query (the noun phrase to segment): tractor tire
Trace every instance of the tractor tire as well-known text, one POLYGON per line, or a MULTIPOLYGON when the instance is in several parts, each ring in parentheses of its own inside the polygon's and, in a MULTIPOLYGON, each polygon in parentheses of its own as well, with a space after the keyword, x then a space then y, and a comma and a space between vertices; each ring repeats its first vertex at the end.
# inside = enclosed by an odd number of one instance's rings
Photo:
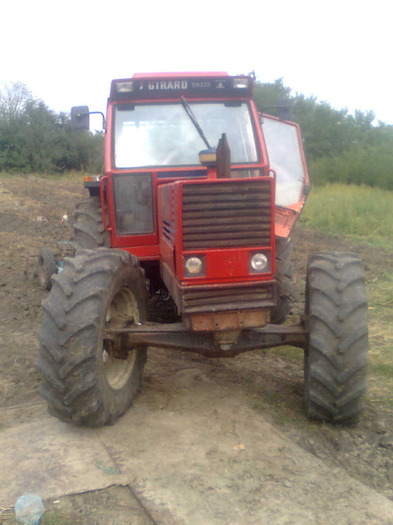
POLYGON ((83 249, 94 249, 100 247, 110 247, 110 239, 109 232, 105 230, 102 221, 102 215, 101 200, 100 196, 93 196, 77 204, 75 213, 74 232, 74 241, 73 243, 76 250, 83 249))
POLYGON ((147 299, 144 277, 137 258, 121 250, 100 248, 95 250, 81 250, 75 258, 67 258, 62 272, 54 278, 51 293, 43 303, 44 312, 42 326, 39 336, 40 352, 37 365, 42 377, 41 393, 48 403, 49 412, 63 421, 78 425, 95 426, 114 423, 131 404, 138 391, 146 358, 146 346, 130 348, 125 337, 104 334, 106 329, 123 327, 146 320, 147 299))
POLYGON ((53 275, 57 273, 57 267, 55 257, 50 249, 45 247, 40 249, 37 262, 37 277, 41 287, 45 290, 49 291, 51 289, 52 283, 51 279, 53 275))
POLYGON ((291 305, 294 299, 294 292, 292 286, 292 281, 294 269, 290 259, 290 253, 291 245, 289 239, 280 239, 282 238, 276 240, 276 271, 277 295, 277 306, 271 309, 271 323, 276 324, 281 324, 285 322, 291 309, 291 305))
POLYGON ((357 255, 344 253, 320 253, 309 257, 306 287, 306 315, 309 331, 307 347, 305 351, 304 372, 305 379, 304 390, 304 398, 306 413, 309 418, 334 423, 349 424, 356 423, 364 407, 364 397, 366 389, 366 376, 368 360, 368 327, 367 316, 368 310, 364 276, 361 263, 357 255))

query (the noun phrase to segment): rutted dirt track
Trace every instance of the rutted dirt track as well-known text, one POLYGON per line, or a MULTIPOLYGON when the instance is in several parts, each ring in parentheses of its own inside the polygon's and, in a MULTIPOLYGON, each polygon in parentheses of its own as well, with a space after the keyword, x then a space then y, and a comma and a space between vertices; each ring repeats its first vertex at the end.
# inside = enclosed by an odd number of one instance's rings
MULTIPOLYGON (((140 396, 128 414, 114 427, 104 430, 100 438, 109 449, 117 431, 132 420, 128 438, 139 445, 132 450, 134 462, 123 466, 131 470, 137 465, 139 470, 132 473, 133 484, 87 495, 64 498, 61 504, 80 507, 79 518, 72 517, 73 523, 290 523, 326 523, 324 516, 337 523, 393 523, 388 500, 393 501, 393 418, 390 406, 375 403, 371 388, 364 416, 356 428, 344 428, 312 423, 305 419, 302 410, 302 361, 291 351, 252 352, 229 360, 205 359, 200 356, 150 349, 140 396), (172 492, 175 488, 190 510, 189 515, 176 511, 172 492), (113 512, 114 504, 127 509, 127 515, 113 512), (135 499, 135 494, 151 510, 150 515, 135 499), (386 504, 386 519, 375 513, 386 504), (361 492, 354 495, 352 484, 361 492), (164 462, 171 457, 170 468, 164 462), (264 442, 263 450, 256 445, 264 442)), ((44 412, 44 406, 38 393, 39 377, 35 369, 38 345, 35 336, 41 317, 40 303, 46 294, 39 286, 35 274, 37 253, 43 245, 61 252, 72 235, 72 218, 75 204, 85 196, 81 181, 15 177, 0 179, 0 434, 30 423, 34 425, 44 412)), ((366 274, 370 278, 378 271, 391 268, 391 255, 385 251, 350 245, 343 239, 315 233, 299 228, 293 237, 296 284, 301 299, 307 256, 309 252, 334 249, 357 251, 365 262, 366 274)), ((120 444, 113 444, 112 455, 127 454, 120 444)))

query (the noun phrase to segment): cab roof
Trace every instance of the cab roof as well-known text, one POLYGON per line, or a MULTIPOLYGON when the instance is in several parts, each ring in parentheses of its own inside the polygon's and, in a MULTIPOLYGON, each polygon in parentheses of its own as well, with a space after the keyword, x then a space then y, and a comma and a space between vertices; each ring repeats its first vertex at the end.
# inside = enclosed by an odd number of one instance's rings
POLYGON ((253 79, 249 76, 231 76, 224 72, 185 72, 181 73, 135 73, 131 78, 112 80, 110 100, 115 101, 129 101, 147 99, 179 99, 183 97, 212 99, 225 97, 232 98, 251 98, 253 93, 253 79))

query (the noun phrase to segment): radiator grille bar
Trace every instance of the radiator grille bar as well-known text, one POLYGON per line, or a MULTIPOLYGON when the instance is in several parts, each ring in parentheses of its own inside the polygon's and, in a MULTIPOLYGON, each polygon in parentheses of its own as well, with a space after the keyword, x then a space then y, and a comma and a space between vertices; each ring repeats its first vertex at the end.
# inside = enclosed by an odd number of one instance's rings
POLYGON ((183 306, 186 313, 206 311, 214 311, 233 310, 253 308, 270 307, 275 305, 275 289, 273 283, 265 283, 256 285, 231 287, 211 288, 202 289, 202 288, 185 289, 183 297, 183 306))

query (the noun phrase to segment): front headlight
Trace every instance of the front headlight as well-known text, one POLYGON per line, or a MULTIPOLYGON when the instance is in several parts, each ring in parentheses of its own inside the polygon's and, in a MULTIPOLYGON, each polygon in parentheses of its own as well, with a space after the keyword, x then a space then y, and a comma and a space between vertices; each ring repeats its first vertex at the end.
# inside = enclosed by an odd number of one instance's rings
POLYGON ((190 277, 195 277, 200 276, 205 274, 205 268, 204 257, 195 256, 191 256, 184 259, 184 270, 185 276, 190 277))
POLYGON ((253 273, 259 273, 266 272, 270 271, 270 261, 267 255, 263 253, 255 253, 250 255, 250 271, 253 273))

